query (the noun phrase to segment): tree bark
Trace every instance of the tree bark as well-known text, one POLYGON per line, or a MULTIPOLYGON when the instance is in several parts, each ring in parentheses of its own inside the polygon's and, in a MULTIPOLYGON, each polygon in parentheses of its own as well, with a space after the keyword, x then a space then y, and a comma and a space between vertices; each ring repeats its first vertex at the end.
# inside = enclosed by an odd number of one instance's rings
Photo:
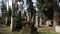
POLYGON ((53 14, 53 26, 57 26, 59 22, 58 11, 58 7, 56 3, 54 3, 53 14))
POLYGON ((11 20, 11 24, 10 29, 11 27, 10 31, 14 31, 16 27, 16 10, 15 5, 16 4, 12 3, 12 9, 11 20))

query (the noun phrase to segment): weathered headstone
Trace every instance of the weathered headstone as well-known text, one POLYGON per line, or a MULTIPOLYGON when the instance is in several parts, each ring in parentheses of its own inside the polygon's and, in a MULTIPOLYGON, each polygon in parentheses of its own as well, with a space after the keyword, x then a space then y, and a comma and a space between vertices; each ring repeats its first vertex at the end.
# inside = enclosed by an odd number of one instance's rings
POLYGON ((51 21, 49 20, 47 21, 46 22, 46 26, 47 26, 51 25, 51 21))
POLYGON ((55 32, 60 33, 60 26, 55 26, 55 32))
POLYGON ((35 27, 38 27, 38 16, 36 16, 36 20, 35 27))

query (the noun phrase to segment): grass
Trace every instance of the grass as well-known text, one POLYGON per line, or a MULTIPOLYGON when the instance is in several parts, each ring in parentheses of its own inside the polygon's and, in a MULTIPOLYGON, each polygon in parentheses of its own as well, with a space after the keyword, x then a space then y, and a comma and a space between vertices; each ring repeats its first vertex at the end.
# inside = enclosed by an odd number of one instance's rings
POLYGON ((36 30, 40 33, 38 34, 53 34, 53 33, 47 30, 40 29, 36 30))
MULTIPOLYGON (((50 32, 51 31, 40 29, 36 30, 39 32, 34 34, 54 34, 50 32)), ((22 33, 22 31, 18 32, 14 31, 16 32, 1 32, 0 34, 30 34, 28 33, 22 33)))
MULTIPOLYGON (((25 32, 25 33, 22 33, 22 31, 19 32, 15 31, 15 32, 10 32, 10 31, 8 31, 9 30, 9 27, 5 27, 2 29, 2 31, 0 31, 0 34, 30 34, 25 32)), ((38 28, 38 30, 37 31, 38 33, 37 34, 54 34, 47 30, 41 29, 38 28)), ((36 33, 35 34, 36 34, 36 33)))
MULTIPOLYGON (((39 33, 33 33, 36 34, 53 34, 53 33, 47 30, 41 29, 38 28, 37 32, 39 33)), ((28 34, 30 33, 25 33, 28 34)), ((21 34, 22 34, 22 33, 21 32, 21 34)))

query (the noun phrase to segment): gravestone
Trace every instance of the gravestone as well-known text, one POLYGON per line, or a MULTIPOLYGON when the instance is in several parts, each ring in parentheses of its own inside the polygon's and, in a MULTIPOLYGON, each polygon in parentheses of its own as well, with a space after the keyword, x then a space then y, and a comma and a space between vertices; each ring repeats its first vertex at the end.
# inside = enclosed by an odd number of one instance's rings
POLYGON ((55 32, 60 33, 60 26, 55 26, 55 32))

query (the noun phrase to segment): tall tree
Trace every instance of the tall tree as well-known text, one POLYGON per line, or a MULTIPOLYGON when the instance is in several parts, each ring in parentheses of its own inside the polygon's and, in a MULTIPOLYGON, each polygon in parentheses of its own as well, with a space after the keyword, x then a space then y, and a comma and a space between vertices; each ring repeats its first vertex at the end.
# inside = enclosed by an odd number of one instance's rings
POLYGON ((5 23, 6 23, 6 20, 5 20, 7 16, 7 8, 3 1, 2 2, 2 9, 1 7, 2 13, 2 18, 5 23))
POLYGON ((11 17, 11 27, 10 25, 11 31, 14 31, 16 27, 16 15, 17 11, 16 13, 17 10, 15 6, 15 5, 17 1, 16 0, 12 0, 12 6, 11 17))
POLYGON ((39 10, 39 14, 42 19, 41 14, 41 13, 47 17, 46 20, 52 20, 53 18, 53 0, 37 0, 37 7, 39 10))
POLYGON ((10 7, 8 8, 9 10, 7 14, 7 19, 8 17, 7 22, 7 26, 10 26, 11 22, 11 8, 10 7))
POLYGON ((55 1, 54 2, 53 13, 53 26, 55 26, 59 24, 59 21, 58 10, 57 0, 55 1))
POLYGON ((28 10, 29 14, 30 12, 31 18, 31 20, 34 15, 36 11, 34 9, 32 0, 27 0, 28 10))
POLYGON ((34 9, 32 0, 25 0, 27 1, 28 9, 27 7, 28 11, 29 15, 30 13, 29 18, 30 16, 30 21, 26 23, 26 28, 28 28, 29 33, 33 33, 31 32, 36 33, 34 31, 36 30, 34 26, 35 22, 34 24, 34 20, 33 23, 31 20, 35 18, 35 16, 36 10, 34 9))
POLYGON ((47 16, 48 21, 49 20, 53 20, 53 24, 54 26, 58 25, 59 21, 58 17, 59 19, 58 14, 58 9, 57 0, 44 0, 46 1, 42 0, 37 0, 38 4, 38 6, 37 6, 40 12, 41 12, 46 16, 47 16), (47 7, 47 11, 45 10, 47 7), (44 2, 43 3, 43 1, 44 1, 44 2))
POLYGON ((43 14, 43 10, 47 7, 47 1, 44 2, 44 0, 37 0, 37 5, 39 17, 39 21, 38 26, 42 25, 43 20, 42 22, 43 18, 42 20, 43 16, 42 18, 43 14))

